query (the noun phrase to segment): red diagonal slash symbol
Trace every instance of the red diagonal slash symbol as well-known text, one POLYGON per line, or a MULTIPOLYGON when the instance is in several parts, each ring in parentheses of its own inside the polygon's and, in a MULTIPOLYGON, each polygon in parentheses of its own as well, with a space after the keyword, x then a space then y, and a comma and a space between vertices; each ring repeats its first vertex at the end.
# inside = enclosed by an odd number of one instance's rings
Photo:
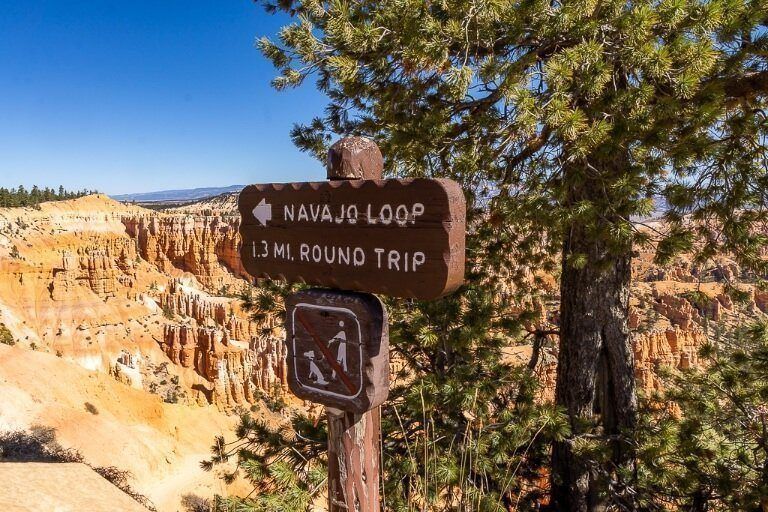
POLYGON ((356 386, 352 382, 332 355, 329 348, 322 342, 311 326, 304 318, 300 311, 296 308, 295 313, 296 317, 312 338, 314 342, 323 354, 337 375, 339 375, 344 384, 353 395, 356 394, 357 390, 356 386))

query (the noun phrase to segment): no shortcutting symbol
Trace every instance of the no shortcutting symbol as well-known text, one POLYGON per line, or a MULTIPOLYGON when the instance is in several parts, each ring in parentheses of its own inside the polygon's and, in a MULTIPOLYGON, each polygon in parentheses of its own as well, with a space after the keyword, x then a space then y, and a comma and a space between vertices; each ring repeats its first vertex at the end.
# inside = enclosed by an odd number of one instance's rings
POLYGON ((314 289, 301 291, 286 297, 286 342, 288 350, 286 377, 291 390, 300 398, 350 412, 362 413, 381 404, 387 395, 389 380, 388 342, 386 328, 386 312, 381 302, 373 295, 350 292, 338 292, 314 289))
MULTIPOLYGON (((358 389, 347 374, 348 369, 347 360, 347 337, 344 328, 344 322, 340 320, 339 325, 341 329, 327 344, 323 342, 315 331, 299 311, 296 311, 296 318, 299 322, 310 335, 315 345, 320 351, 323 357, 331 367, 332 373, 330 380, 335 382, 338 377, 350 393, 357 393, 358 389), (330 346, 338 342, 337 353, 335 358, 330 351, 330 346)), ((328 381, 316 362, 318 356, 317 357, 313 349, 303 353, 309 361, 310 373, 309 371, 308 379, 318 385, 329 385, 328 381)))
POLYGON ((262 226, 266 227, 268 221, 272 220, 272 205, 267 203, 264 197, 261 200, 253 210, 253 214, 256 220, 260 222, 262 226))

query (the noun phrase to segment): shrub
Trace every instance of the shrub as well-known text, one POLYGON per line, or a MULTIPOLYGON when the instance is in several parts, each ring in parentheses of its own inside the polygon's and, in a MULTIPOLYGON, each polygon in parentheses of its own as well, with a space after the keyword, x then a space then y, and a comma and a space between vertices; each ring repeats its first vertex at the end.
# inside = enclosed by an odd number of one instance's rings
POLYGON ((271 411, 277 413, 283 410, 287 405, 286 401, 284 399, 283 392, 280 384, 276 383, 272 387, 271 393, 265 394, 263 397, 266 407, 271 411))
POLYGON ((89 402, 85 402, 84 404, 85 410, 94 415, 98 415, 99 413, 98 409, 92 404, 89 402))
POLYGON ((0 323, 0 343, 11 346, 15 345, 16 343, 15 339, 10 331, 4 323, 0 323))
POLYGON ((212 509, 212 504, 210 500, 191 493, 182 496, 181 501, 181 505, 186 512, 210 512, 212 509))
POLYGON ((5 461, 26 462, 83 462, 83 456, 74 450, 64 448, 56 441, 54 428, 35 425, 28 431, 12 431, 0 432, 0 459, 5 461))
POLYGON ((107 466, 105 467, 92 467, 93 470, 132 498, 137 502, 146 508, 151 511, 156 512, 156 509, 148 498, 134 490, 130 485, 128 481, 133 475, 128 471, 121 470, 114 466, 107 466))
POLYGON ((634 490, 642 505, 651 505, 647 510, 736 511, 765 510, 765 498, 768 494, 768 405, 768 323, 756 323, 723 335, 717 345, 706 345, 701 352, 702 362, 701 366, 665 375, 665 394, 648 399, 647 408, 651 411, 641 416, 642 425, 639 431, 639 478, 634 490))

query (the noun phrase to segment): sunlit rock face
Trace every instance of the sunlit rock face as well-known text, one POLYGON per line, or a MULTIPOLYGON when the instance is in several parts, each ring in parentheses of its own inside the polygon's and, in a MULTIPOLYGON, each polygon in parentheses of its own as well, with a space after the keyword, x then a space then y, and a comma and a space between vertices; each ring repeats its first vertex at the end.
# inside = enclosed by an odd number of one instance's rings
POLYGON ((102 298, 115 297, 119 290, 135 288, 136 280, 136 273, 135 264, 137 257, 135 244, 129 238, 110 238, 97 245, 91 244, 78 247, 76 251, 64 250, 61 255, 61 264, 53 270, 53 281, 51 287, 51 296, 54 301, 65 301, 74 286, 85 285, 98 296, 102 298))
POLYGON ((181 367, 192 370, 205 379, 210 401, 226 406, 240 405, 244 402, 253 402, 263 394, 285 386, 285 362, 286 352, 281 330, 275 328, 274 319, 257 323, 249 319, 239 308, 237 301, 229 298, 211 296, 188 286, 181 279, 174 279, 159 297, 159 302, 165 313, 173 316, 173 322, 165 325, 161 347, 170 360, 181 367))
MULTIPOLYGON (((115 374, 128 385, 148 387, 153 381, 147 369, 167 362, 194 399, 227 407, 256 400, 259 395, 284 385, 285 355, 282 330, 275 328, 275 319, 255 322, 241 309, 236 295, 250 279, 240 264, 236 195, 230 195, 161 213, 118 203, 102 195, 46 204, 38 208, 0 209, 0 320, 9 326, 22 345, 55 353, 86 368, 115 374), (125 350, 134 357, 130 365, 118 361, 125 350)), ((654 264, 652 252, 640 250, 633 263, 630 319, 639 383, 650 390, 662 385, 656 376, 661 366, 681 368, 699 365, 698 350, 717 329, 726 329, 768 310, 768 294, 741 278, 746 274, 731 258, 723 257, 703 266, 680 257, 665 267, 654 264), (726 284, 736 283, 744 293, 738 304, 726 291, 726 284)), ((524 329, 556 332, 559 316, 556 278, 528 268, 519 270, 531 279, 531 288, 544 289, 543 299, 519 305, 534 312, 524 329)), ((557 336, 551 333, 538 356, 544 398, 553 396, 557 355, 557 336)), ((525 365, 531 347, 522 346, 515 356, 525 365)))
POLYGON ((223 407, 255 401, 283 385, 285 358, 281 331, 254 322, 240 308, 236 295, 247 283, 238 258, 237 217, 199 213, 170 215, 123 204, 99 195, 42 205, 38 208, 0 208, 0 322, 7 324, 20 346, 57 355, 90 370, 111 374, 125 384, 160 393, 166 370, 156 370, 167 361, 170 373, 183 389, 173 395, 223 407), (183 347, 182 343, 195 344, 197 357, 186 359, 186 349, 177 354, 171 347, 183 347), (228 296, 216 296, 219 291, 226 291, 228 296))
MULTIPOLYGON (((731 257, 720 256, 704 264, 696 264, 682 255, 668 265, 661 266, 655 263, 653 249, 641 248, 633 260, 628 324, 634 355, 635 372, 639 388, 649 392, 664 390, 661 369, 682 370, 704 366, 699 351, 709 343, 717 343, 719 337, 736 327, 766 316, 768 312, 768 293, 753 284, 756 280, 731 257)), ((559 339, 556 334, 548 334, 536 357, 537 364, 535 370, 541 383, 539 398, 544 401, 554 400, 559 339)), ((523 327, 528 331, 556 331, 559 319, 559 301, 557 285, 552 285, 546 291, 551 295, 542 313, 540 304, 532 309, 530 325, 523 327)), ((534 356, 529 343, 510 349, 510 358, 517 364, 529 364, 534 356)), ((531 280, 531 289, 541 289, 531 280)))
POLYGON ((138 350, 161 355, 153 339, 163 330, 156 320, 158 308, 147 292, 150 282, 164 282, 166 276, 139 258, 135 241, 128 236, 121 220, 123 216, 138 214, 142 209, 121 204, 101 195, 93 195, 74 200, 46 203, 34 208, 0 208, 0 319, 13 333, 20 346, 54 354, 92 370, 108 372, 123 349, 138 350))
POLYGON ((125 216, 122 221, 129 236, 136 240, 141 257, 164 272, 173 273, 179 270, 193 274, 197 280, 210 290, 217 291, 225 287, 238 284, 236 278, 248 278, 247 274, 243 268, 239 255, 239 216, 210 216, 150 214, 151 215, 125 216))
POLYGON ((212 385, 207 389, 211 394, 211 401, 229 406, 251 403, 257 400, 261 394, 256 390, 267 393, 275 387, 285 385, 285 347, 283 341, 268 337, 254 338, 247 342, 230 339, 227 331, 222 328, 194 327, 182 325, 165 325, 162 347, 169 359, 184 368, 192 369, 212 385))
POLYGON ((681 329, 677 327, 668 330, 637 334, 633 338, 636 376, 640 387, 649 391, 661 391, 663 387, 658 375, 658 368, 665 367, 676 369, 686 369, 699 366, 699 351, 706 342, 707 338, 703 331, 697 330, 693 331, 681 329))

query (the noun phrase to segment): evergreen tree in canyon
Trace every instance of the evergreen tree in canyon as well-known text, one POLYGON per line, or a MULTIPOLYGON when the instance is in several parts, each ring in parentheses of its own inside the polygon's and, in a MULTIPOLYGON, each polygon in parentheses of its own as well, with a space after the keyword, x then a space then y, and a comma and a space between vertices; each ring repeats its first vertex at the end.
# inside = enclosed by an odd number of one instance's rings
POLYGON ((649 414, 643 414, 638 434, 640 467, 636 490, 643 510, 682 510, 696 512, 764 511, 768 506, 768 326, 764 320, 753 324, 740 326, 702 349, 703 365, 663 375, 665 391, 646 403, 654 410, 649 414))
MULTIPOLYGON (((633 508, 628 479, 635 461, 634 436, 638 418, 633 359, 628 326, 629 287, 633 247, 654 243, 660 264, 685 250, 703 262, 720 251, 731 251, 744 264, 760 268, 765 236, 753 227, 765 221, 767 107, 768 95, 768 2, 764 0, 562 0, 452 0, 302 1, 283 0, 266 8, 291 14, 296 21, 282 29, 278 41, 260 40, 261 49, 280 71, 273 84, 278 88, 295 87, 310 79, 330 99, 324 116, 292 131, 296 145, 323 158, 332 134, 362 134, 378 141, 390 176, 450 177, 461 183, 468 195, 472 268, 469 289, 491 276, 504 279, 511 290, 525 267, 551 272, 548 257, 559 253, 560 314, 556 402, 567 414, 570 433, 553 445, 551 465, 551 501, 556 510, 593 511, 612 504, 633 508), (643 228, 634 221, 660 210, 665 214, 665 229, 643 228)), ((449 298, 441 303, 417 305, 420 321, 410 322, 401 332, 443 345, 448 370, 464 315, 462 298, 449 298)), ((484 306, 493 310, 494 302, 486 297, 484 306)))

